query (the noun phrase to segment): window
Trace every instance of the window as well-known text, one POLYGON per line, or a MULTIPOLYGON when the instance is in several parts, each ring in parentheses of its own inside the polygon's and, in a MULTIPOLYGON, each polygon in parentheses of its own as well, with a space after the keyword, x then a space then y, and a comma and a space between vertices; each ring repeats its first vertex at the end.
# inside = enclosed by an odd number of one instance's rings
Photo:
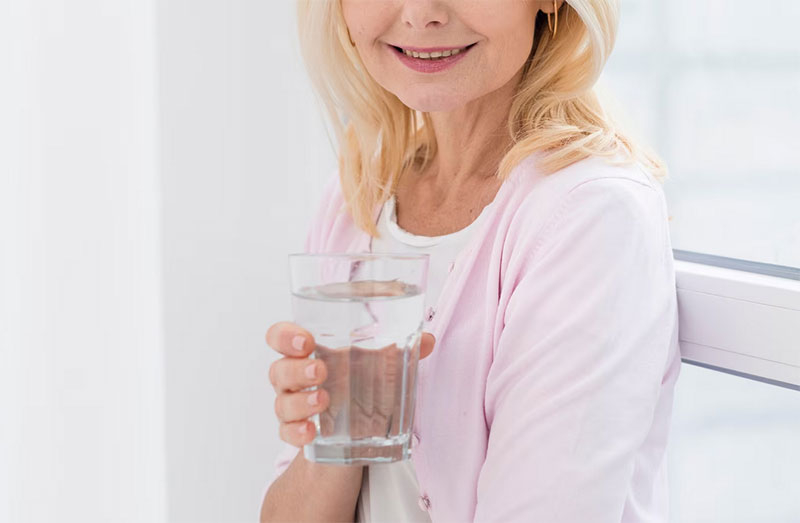
POLYGON ((690 522, 796 522, 800 513, 800 476, 796 473, 800 461, 800 392, 705 369, 691 365, 683 365, 676 392, 668 455, 672 521, 677 523, 690 522))
POLYGON ((770 0, 755 3, 744 0, 675 0, 668 2, 624 0, 616 48, 600 83, 616 98, 623 101, 631 123, 669 162, 671 180, 664 186, 670 203, 673 244, 677 249, 800 268, 800 81, 800 1, 770 0))

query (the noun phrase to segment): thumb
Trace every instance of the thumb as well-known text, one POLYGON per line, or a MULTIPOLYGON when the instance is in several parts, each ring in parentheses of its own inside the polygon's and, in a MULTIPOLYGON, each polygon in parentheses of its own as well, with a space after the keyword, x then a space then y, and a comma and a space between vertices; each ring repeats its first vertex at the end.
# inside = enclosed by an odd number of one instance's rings
POLYGON ((433 352, 434 345, 436 341, 434 335, 423 331, 420 344, 420 354, 419 359, 423 359, 429 355, 433 352))

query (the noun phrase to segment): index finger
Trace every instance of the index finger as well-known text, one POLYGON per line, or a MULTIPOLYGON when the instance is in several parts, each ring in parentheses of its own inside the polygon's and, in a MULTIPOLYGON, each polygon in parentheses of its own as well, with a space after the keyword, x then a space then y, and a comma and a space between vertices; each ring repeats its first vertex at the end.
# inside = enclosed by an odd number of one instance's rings
POLYGON ((269 346, 280 353, 290 357, 307 357, 313 350, 315 344, 314 339, 310 332, 292 322, 285 322, 277 322, 270 326, 266 334, 266 341, 269 346))

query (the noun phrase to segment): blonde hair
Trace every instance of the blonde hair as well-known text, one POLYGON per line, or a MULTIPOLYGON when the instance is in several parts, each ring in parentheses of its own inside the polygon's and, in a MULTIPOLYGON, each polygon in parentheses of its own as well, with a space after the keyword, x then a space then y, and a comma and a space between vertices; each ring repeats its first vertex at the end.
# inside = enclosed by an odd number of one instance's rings
MULTIPOLYGON (((662 183, 668 177, 666 165, 651 149, 620 130, 618 124, 603 106, 594 87, 613 49, 619 20, 619 0, 565 0, 559 9, 557 38, 553 38, 544 12, 537 12, 533 44, 509 113, 508 128, 513 144, 500 162, 496 175, 504 180, 524 158, 537 151, 545 152, 536 166, 546 175, 592 155, 612 158, 621 152, 627 163, 637 162, 662 183)), ((301 51, 312 83, 328 114, 338 144, 339 176, 345 203, 356 225, 374 237, 379 234, 372 217, 376 207, 391 196, 401 175, 412 167, 424 168, 436 154, 436 142, 429 114, 410 108, 371 78, 350 39, 339 0, 298 0, 297 17, 301 51)))

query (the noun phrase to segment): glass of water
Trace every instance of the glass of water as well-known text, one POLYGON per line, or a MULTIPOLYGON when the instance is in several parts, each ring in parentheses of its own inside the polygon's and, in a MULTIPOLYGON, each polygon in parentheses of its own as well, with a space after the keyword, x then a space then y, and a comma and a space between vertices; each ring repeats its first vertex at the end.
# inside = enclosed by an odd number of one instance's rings
POLYGON ((411 434, 416 397, 416 381, 423 321, 424 297, 429 265, 429 254, 365 253, 329 253, 325 254, 289 254, 289 262, 294 322, 311 332, 317 344, 309 358, 322 359, 327 367, 327 379, 321 384, 304 390, 325 389, 331 397, 327 410, 310 417, 316 428, 315 440, 304 446, 304 456, 310 461, 329 464, 364 465, 408 460, 411 455, 411 434))

